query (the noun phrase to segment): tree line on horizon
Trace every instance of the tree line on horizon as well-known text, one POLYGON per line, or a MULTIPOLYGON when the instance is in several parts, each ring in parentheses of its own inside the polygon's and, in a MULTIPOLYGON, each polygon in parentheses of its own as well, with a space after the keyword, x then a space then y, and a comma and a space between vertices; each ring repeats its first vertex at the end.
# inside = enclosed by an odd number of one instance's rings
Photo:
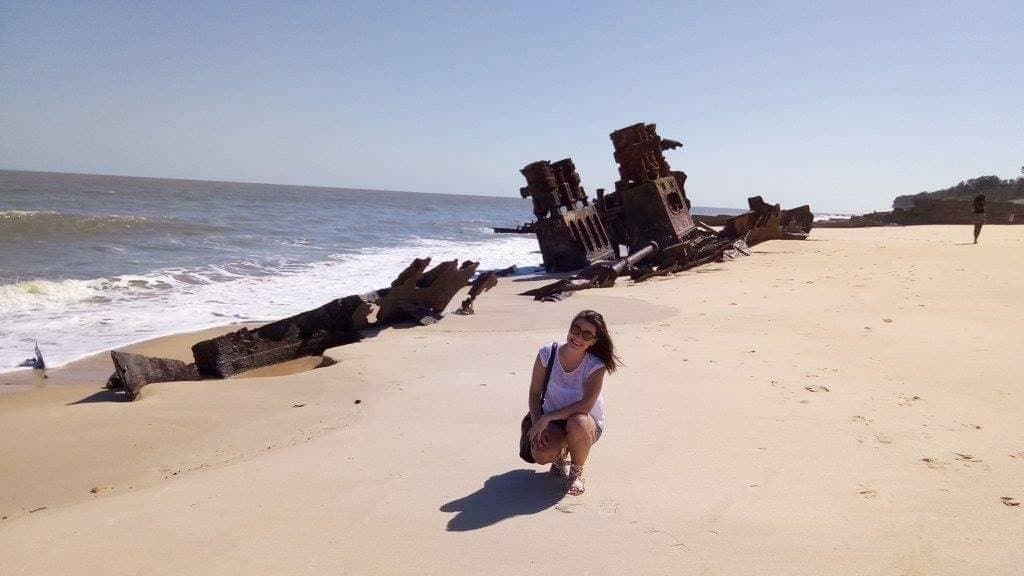
MULTIPOLYGON (((929 199, 972 200, 977 194, 985 194, 987 200, 992 202, 1009 201, 1024 199, 1024 177, 1005 179, 992 175, 968 179, 948 188, 932 191, 925 191, 915 194, 897 196, 893 202, 893 209, 904 209, 912 207, 915 199, 924 198, 929 199)), ((1020 170, 1024 175, 1024 165, 1020 170)))

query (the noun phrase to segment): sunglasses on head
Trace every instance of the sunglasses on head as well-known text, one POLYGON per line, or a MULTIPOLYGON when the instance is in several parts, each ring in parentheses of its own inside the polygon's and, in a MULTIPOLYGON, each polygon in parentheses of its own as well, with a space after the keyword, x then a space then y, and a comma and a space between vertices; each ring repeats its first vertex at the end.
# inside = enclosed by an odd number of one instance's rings
POLYGON ((592 331, 583 329, 581 326, 574 322, 570 327, 570 333, 575 336, 580 336, 583 340, 587 341, 591 341, 596 338, 596 334, 592 331))

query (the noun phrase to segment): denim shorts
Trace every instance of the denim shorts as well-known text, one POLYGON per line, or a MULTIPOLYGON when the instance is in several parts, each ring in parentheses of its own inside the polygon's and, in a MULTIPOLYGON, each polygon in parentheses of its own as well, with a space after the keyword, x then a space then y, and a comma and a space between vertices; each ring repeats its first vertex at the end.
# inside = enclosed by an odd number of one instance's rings
MULTIPOLYGON (((555 420, 550 423, 557 426, 558 426, 564 434, 567 434, 567 420, 564 419, 560 420, 555 420)), ((602 427, 595 422, 595 426, 596 430, 594 442, 595 443, 599 440, 603 432, 602 427)), ((589 417, 593 420, 592 416, 589 417)))

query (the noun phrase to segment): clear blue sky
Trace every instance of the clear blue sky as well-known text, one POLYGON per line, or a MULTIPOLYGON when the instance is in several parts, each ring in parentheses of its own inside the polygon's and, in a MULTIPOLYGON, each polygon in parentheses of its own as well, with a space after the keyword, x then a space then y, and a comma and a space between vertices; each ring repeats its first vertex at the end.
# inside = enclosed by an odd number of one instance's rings
POLYGON ((253 2, 229 7, 213 2, 49 2, 0 1, 0 168, 62 171, 515 196, 524 181, 517 170, 533 160, 574 157, 588 192, 612 185, 617 176, 608 132, 635 122, 657 122, 661 135, 685 142, 685 147, 666 154, 672 167, 689 172, 688 192, 698 206, 741 206, 755 193, 786 206, 808 202, 820 212, 861 211, 888 207, 894 195, 941 188, 980 174, 1017 178, 1024 156, 1024 7, 1020 2, 883 2, 713 3, 553 2, 353 3, 253 2))

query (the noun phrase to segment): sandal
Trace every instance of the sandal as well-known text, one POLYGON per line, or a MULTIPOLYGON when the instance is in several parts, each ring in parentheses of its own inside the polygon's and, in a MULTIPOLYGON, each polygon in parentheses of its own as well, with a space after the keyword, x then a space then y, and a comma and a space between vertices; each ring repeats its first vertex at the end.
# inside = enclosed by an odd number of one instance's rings
POLYGON ((569 495, 576 496, 583 494, 585 489, 583 474, 583 466, 572 464, 569 469, 568 479, 568 488, 567 492, 569 495))
POLYGON ((549 473, 551 476, 558 477, 565 477, 567 473, 566 469, 567 465, 566 458, 568 454, 567 446, 563 448, 559 455, 551 465, 549 473))

